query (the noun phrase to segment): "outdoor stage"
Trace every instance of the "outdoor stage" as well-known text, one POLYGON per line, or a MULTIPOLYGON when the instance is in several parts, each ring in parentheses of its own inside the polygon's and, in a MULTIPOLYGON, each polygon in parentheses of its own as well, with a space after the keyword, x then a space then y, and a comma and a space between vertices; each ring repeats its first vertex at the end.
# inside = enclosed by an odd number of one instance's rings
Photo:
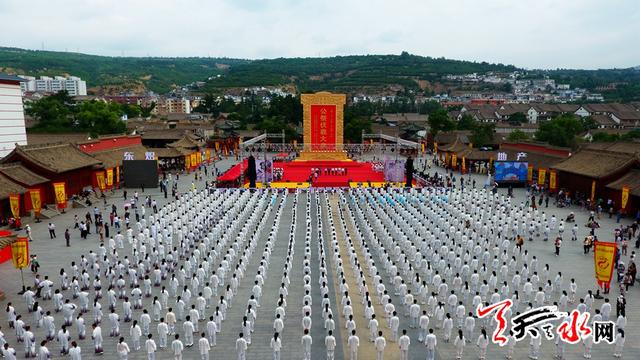
MULTIPOLYGON (((281 173, 281 176, 274 175, 274 180, 269 184, 273 188, 294 188, 321 187, 380 187, 386 184, 383 170, 381 164, 377 165, 370 162, 361 162, 348 160, 342 161, 317 160, 309 161, 273 162, 273 174, 281 173), (327 173, 325 169, 344 169, 341 175, 327 173), (319 175, 310 182, 311 175, 314 170, 319 168, 319 175)), ((239 185, 241 172, 247 169, 246 161, 242 164, 237 164, 218 178, 219 185, 235 183, 239 185)), ((248 180, 245 175, 243 186, 248 187, 248 180)), ((262 183, 257 182, 257 187, 262 187, 262 183)))

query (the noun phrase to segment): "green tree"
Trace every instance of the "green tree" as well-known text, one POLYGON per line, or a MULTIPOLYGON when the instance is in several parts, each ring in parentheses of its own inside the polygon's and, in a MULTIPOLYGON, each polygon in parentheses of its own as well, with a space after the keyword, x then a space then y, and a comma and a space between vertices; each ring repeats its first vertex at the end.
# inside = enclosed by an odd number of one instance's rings
POLYGON ((345 141, 352 143, 357 143, 361 142, 362 132, 369 133, 371 132, 371 121, 366 117, 358 116, 360 117, 353 117, 345 120, 344 135, 345 141))
POLYGON ((156 106, 156 103, 154 102, 147 106, 140 106, 141 114, 141 115, 143 118, 147 118, 151 117, 152 113, 156 106))
POLYGON ((132 104, 125 104, 121 106, 123 114, 126 114, 128 119, 136 118, 140 116, 141 111, 140 106, 132 104))
POLYGON ((524 131, 517 129, 516 129, 509 134, 507 138, 508 141, 515 142, 526 140, 529 140, 530 138, 524 131))
POLYGON ((442 109, 437 110, 429 116, 428 120, 430 128, 430 132, 435 136, 438 133, 442 131, 450 131, 455 129, 455 125, 449 116, 448 111, 442 109))
POLYGON ((576 136, 584 130, 581 122, 573 114, 563 114, 549 121, 541 123, 538 130, 535 135, 537 140, 545 141, 554 146, 571 147, 576 147, 576 136))
POLYGON ((255 126, 255 129, 270 133, 281 133, 283 129, 285 132, 285 141, 288 142, 296 138, 297 135, 295 129, 287 125, 283 119, 279 117, 265 117, 262 121, 255 126))
POLYGON ((593 142, 614 142, 620 140, 620 135, 616 134, 610 134, 602 132, 598 132, 598 133, 593 134, 592 139, 593 142))
POLYGON ((509 116, 508 122, 513 125, 518 125, 529 122, 525 114, 521 112, 517 112, 509 116))
POLYGON ((93 136, 108 134, 119 134, 126 131, 126 125, 121 119, 121 110, 119 104, 92 100, 83 102, 78 105, 75 117, 75 124, 77 129, 89 132, 93 136))
POLYGON ((494 142, 495 124, 491 123, 477 123, 472 130, 471 140, 475 147, 481 147, 487 145, 493 144, 494 142))
POLYGON ((38 122, 33 128, 34 131, 45 132, 64 132, 73 131, 73 123, 72 116, 73 104, 66 91, 57 94, 45 97, 35 101, 28 102, 26 105, 26 113, 38 121, 38 122))
POLYGON ((458 130, 471 130, 476 126, 476 122, 472 116, 470 114, 464 113, 458 122, 457 127, 458 130))

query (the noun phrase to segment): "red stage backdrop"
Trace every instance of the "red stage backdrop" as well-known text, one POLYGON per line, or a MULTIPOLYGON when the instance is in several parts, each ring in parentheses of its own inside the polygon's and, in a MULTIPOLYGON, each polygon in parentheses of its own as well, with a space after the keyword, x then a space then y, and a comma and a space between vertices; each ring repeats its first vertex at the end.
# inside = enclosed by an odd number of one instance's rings
POLYGON ((311 138, 314 151, 334 151, 336 142, 336 105, 311 105, 311 138))

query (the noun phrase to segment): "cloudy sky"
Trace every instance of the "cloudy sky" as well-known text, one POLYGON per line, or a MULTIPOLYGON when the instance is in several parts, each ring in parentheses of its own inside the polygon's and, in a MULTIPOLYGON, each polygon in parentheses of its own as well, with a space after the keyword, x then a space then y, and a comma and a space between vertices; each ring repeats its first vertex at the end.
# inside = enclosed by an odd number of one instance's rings
POLYGON ((398 54, 403 51, 426 56, 506 63, 528 68, 600 68, 640 66, 640 0, 0 0, 0 45, 36 49, 77 51, 94 54, 121 56, 216 56, 249 58, 298 57, 360 54, 398 54))

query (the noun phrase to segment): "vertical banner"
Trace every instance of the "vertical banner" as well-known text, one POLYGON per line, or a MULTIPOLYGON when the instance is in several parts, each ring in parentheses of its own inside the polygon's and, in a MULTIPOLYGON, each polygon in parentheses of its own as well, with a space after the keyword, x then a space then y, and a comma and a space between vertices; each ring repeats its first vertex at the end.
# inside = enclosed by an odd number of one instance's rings
POLYGON ((191 155, 190 153, 190 165, 193 169, 194 168, 197 166, 197 158, 196 153, 192 153, 191 155))
POLYGON ((189 170, 191 166, 190 161, 190 157, 189 155, 185 155, 185 169, 188 170, 189 170))
POLYGON ((27 267, 29 264, 29 254, 28 237, 17 237, 16 241, 11 244, 12 260, 13 265, 17 269, 21 269, 27 267))
POLYGON ((533 165, 530 164, 528 165, 527 180, 530 183, 534 182, 533 181, 533 169, 534 171, 533 165))
POLYGON ((95 172, 96 183, 98 188, 102 191, 104 191, 106 188, 105 177, 105 173, 102 171, 97 171, 99 172, 95 172))
POLYGON ((550 170, 549 173, 549 187, 551 191, 556 191, 557 187, 557 172, 554 170, 550 170))
POLYGON ((41 211, 41 196, 40 189, 30 189, 29 191, 32 207, 36 216, 39 216, 41 211))
POLYGON ((113 185, 113 177, 114 173, 113 168, 109 168, 107 169, 106 170, 106 184, 107 188, 111 188, 113 185))
POLYGON ((597 282, 601 287, 606 284, 609 284, 614 270, 615 264, 616 243, 612 242, 608 242, 594 241, 594 259, 595 277, 597 282))
POLYGON ((63 182, 57 182, 53 184, 56 201, 58 208, 62 209, 66 208, 66 192, 65 183, 63 182))
POLYGON ((591 197, 590 197, 592 204, 595 200, 596 184, 596 181, 594 180, 592 181, 591 190, 591 197))
POLYGON ((538 170, 538 184, 540 185, 544 185, 546 180, 546 169, 542 168, 538 170))
POLYGON ((425 144, 423 143, 421 143, 421 152, 424 153, 425 153, 425 144))
POLYGON ((630 191, 630 187, 625 185, 625 186, 622 187, 621 194, 621 208, 622 210, 626 209, 627 204, 628 202, 630 191))
POLYGON ((434 154, 438 155, 437 154, 438 150, 438 143, 436 142, 434 142, 434 154))
POLYGON ((20 217, 20 195, 18 194, 10 194, 9 196, 11 213, 14 218, 19 219, 20 217))
POLYGON ((336 105, 310 105, 311 119, 311 142, 316 148, 311 150, 319 151, 335 150, 336 138, 336 105))
POLYGON ((463 155, 461 162, 461 171, 463 174, 466 173, 466 159, 463 155))
POLYGON ((196 162, 197 164, 201 164, 202 162, 202 154, 199 150, 196 154, 196 162))
POLYGON ((211 152, 209 148, 208 147, 205 151, 205 157, 207 162, 210 163, 211 161, 211 152))
POLYGON ((120 168, 118 165, 115 170, 116 170, 116 175, 115 180, 118 185, 120 182, 120 168))
POLYGON ((457 153, 456 155, 455 153, 451 155, 451 166, 453 170, 456 170, 457 166, 457 153))

